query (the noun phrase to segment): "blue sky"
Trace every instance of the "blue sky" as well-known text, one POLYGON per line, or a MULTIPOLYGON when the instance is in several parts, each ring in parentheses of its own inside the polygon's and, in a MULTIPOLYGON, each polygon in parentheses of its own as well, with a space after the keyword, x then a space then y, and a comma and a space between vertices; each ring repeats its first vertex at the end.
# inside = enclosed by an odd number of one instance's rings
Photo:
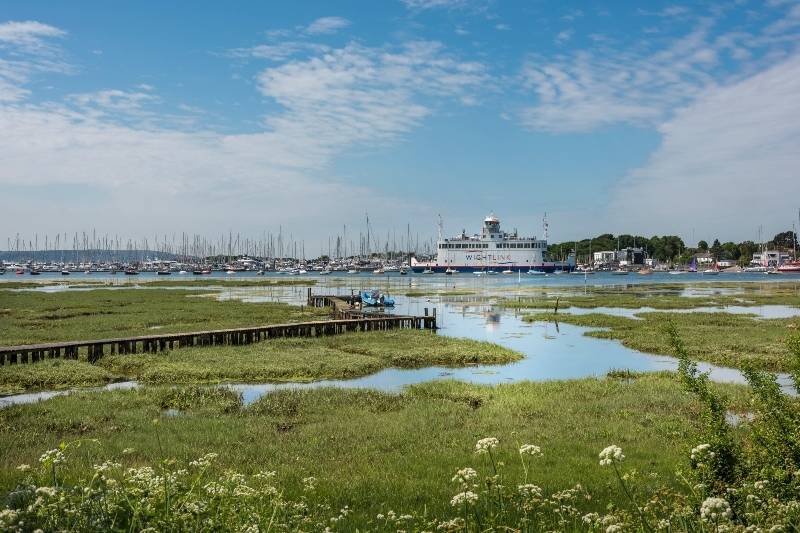
POLYGON ((755 239, 760 225, 767 236, 791 226, 800 203, 800 3, 781 0, 725 2, 573 2, 458 0, 388 0, 380 2, 190 2, 54 2, 6 0, 0 13, 0 237, 91 230, 128 237, 180 232, 216 235, 232 231, 253 236, 282 226, 313 248, 346 224, 356 232, 368 211, 375 230, 434 234, 437 214, 443 215, 446 233, 475 230, 490 210, 525 233, 540 234, 542 213, 548 212, 552 240, 569 240, 605 232, 676 233, 688 239, 755 239))

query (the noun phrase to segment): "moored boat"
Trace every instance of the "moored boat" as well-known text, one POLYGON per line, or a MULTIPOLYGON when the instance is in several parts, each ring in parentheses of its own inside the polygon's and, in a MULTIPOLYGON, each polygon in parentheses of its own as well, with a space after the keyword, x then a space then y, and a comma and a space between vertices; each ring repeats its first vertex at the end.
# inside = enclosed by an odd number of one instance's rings
POLYGON ((437 254, 431 261, 421 262, 412 257, 411 265, 415 273, 446 273, 448 269, 459 272, 472 272, 481 271, 488 275, 501 271, 520 272, 533 269, 548 272, 573 270, 575 266, 575 254, 571 253, 566 261, 557 261, 550 258, 547 248, 547 225, 545 220, 545 238, 527 237, 519 235, 516 231, 506 232, 501 230, 499 219, 492 214, 484 219, 481 232, 470 236, 463 230, 460 235, 449 238, 442 237, 442 222, 439 223, 439 238, 437 242, 437 254))

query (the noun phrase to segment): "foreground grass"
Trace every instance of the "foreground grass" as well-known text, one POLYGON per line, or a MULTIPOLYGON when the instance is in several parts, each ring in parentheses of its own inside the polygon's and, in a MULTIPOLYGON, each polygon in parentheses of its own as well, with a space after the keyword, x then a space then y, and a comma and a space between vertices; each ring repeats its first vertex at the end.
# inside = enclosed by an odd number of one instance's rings
MULTIPOLYGON (((520 480, 523 476, 516 450, 520 443, 536 443, 545 453, 533 463, 528 479, 548 492, 582 483, 595 498, 579 504, 586 509, 602 509, 610 501, 621 502, 613 479, 597 463, 597 452, 612 442, 625 448, 628 466, 668 484, 675 484, 672 472, 695 443, 701 406, 683 392, 672 375, 640 375, 632 380, 593 379, 540 383, 529 382, 491 387, 448 381, 419 385, 397 395, 368 391, 329 389, 275 392, 244 408, 236 394, 220 389, 144 388, 140 390, 72 394, 41 403, 0 409, 0 491, 6 495, 26 475, 15 468, 20 464, 36 464, 41 453, 63 442, 83 441, 82 447, 67 451, 68 461, 60 468, 68 483, 110 457, 131 466, 155 463, 173 457, 184 463, 210 452, 219 453, 213 472, 232 468, 245 474, 274 469, 287 497, 300 497, 303 477, 314 476, 318 482, 314 497, 329 502, 334 511, 348 505, 353 511, 348 527, 365 527, 380 512, 446 513, 455 488, 450 479, 456 469, 472 464, 490 476, 490 466, 479 462, 473 452, 476 440, 490 435, 504 444, 495 458, 504 464, 508 476, 520 480), (179 416, 165 416, 167 408, 180 410, 179 416), (128 447, 136 451, 123 455, 128 447)), ((743 388, 721 387, 741 406, 748 404, 743 388)))
POLYGON ((527 321, 555 321, 600 329, 587 332, 586 335, 599 338, 620 340, 627 347, 648 353, 672 355, 664 327, 668 321, 674 323, 687 344, 689 355, 694 359, 731 367, 741 367, 746 364, 752 364, 755 368, 774 371, 787 371, 791 367, 792 357, 785 340, 788 334, 800 328, 800 319, 758 319, 750 316, 721 313, 674 313, 662 312, 642 313, 635 319, 596 313, 581 315, 548 313, 529 314, 523 318, 527 321))
POLYGON ((174 289, 149 290, 131 289, 98 289, 86 291, 47 293, 32 291, 18 292, 0 291, 0 345, 10 345, 75 340, 111 338, 158 333, 173 333, 302 321, 328 317, 328 311, 320 309, 296 307, 281 303, 246 303, 236 300, 218 301, 214 298, 200 298, 197 291, 174 289))
POLYGON ((94 365, 81 361, 50 360, 30 365, 0 366, 0 395, 39 389, 58 389, 71 387, 96 386, 124 379, 153 384, 242 382, 307 382, 325 379, 342 379, 363 376, 388 367, 461 366, 472 364, 494 364, 511 362, 523 357, 518 352, 487 342, 439 336, 432 332, 413 330, 397 330, 384 332, 352 333, 330 337, 278 339, 242 346, 226 346, 181 349, 157 354, 146 354, 107 356, 94 365))

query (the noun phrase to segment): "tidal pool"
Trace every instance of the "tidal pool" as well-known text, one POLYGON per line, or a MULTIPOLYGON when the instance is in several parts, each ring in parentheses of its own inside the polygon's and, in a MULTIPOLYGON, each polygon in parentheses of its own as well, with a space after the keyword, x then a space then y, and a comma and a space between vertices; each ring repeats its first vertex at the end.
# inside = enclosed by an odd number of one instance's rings
MULTIPOLYGON (((388 368, 363 377, 341 380, 324 380, 308 383, 219 384, 241 393, 245 404, 252 403, 265 394, 278 389, 330 387, 369 388, 390 392, 399 392, 406 386, 439 379, 454 379, 476 384, 495 384, 529 380, 534 381, 573 379, 592 377, 604 378, 610 370, 656 371, 677 369, 677 360, 673 357, 647 354, 627 348, 617 341, 590 337, 583 334, 591 328, 548 322, 529 323, 522 320, 523 313, 485 303, 459 303, 450 298, 411 298, 397 295, 394 312, 402 314, 423 314, 426 307, 431 315, 436 308, 439 334, 493 342, 519 351, 525 355, 524 359, 514 363, 499 365, 476 365, 458 368, 442 367, 429 367, 414 369, 388 368)), ((698 368, 709 373, 712 380, 720 382, 745 383, 743 375, 735 369, 700 363, 698 368)), ((43 400, 69 391, 47 391, 0 398, 0 406, 43 400)), ((305 291, 287 290, 281 295, 288 300, 305 297, 305 291)), ((783 389, 792 393, 790 376, 782 374, 777 377, 783 389)), ((128 388, 138 386, 134 381, 108 385, 102 389, 128 388)))

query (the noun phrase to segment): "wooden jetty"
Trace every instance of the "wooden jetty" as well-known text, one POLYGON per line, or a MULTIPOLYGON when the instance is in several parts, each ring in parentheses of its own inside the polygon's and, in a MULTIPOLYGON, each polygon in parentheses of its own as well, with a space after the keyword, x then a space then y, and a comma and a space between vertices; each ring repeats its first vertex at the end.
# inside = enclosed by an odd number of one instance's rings
POLYGON ((318 307, 332 307, 335 319, 318 321, 183 333, 162 334, 122 338, 76 341, 14 346, 0 346, 0 365, 35 363, 42 360, 58 358, 78 360, 80 353, 85 353, 88 362, 95 363, 105 355, 116 354, 156 353, 162 351, 196 346, 243 345, 276 338, 297 337, 315 337, 359 331, 383 331, 393 329, 436 329, 435 309, 431 317, 425 308, 425 316, 405 316, 363 312, 352 297, 311 295, 309 289, 309 304, 318 307))

